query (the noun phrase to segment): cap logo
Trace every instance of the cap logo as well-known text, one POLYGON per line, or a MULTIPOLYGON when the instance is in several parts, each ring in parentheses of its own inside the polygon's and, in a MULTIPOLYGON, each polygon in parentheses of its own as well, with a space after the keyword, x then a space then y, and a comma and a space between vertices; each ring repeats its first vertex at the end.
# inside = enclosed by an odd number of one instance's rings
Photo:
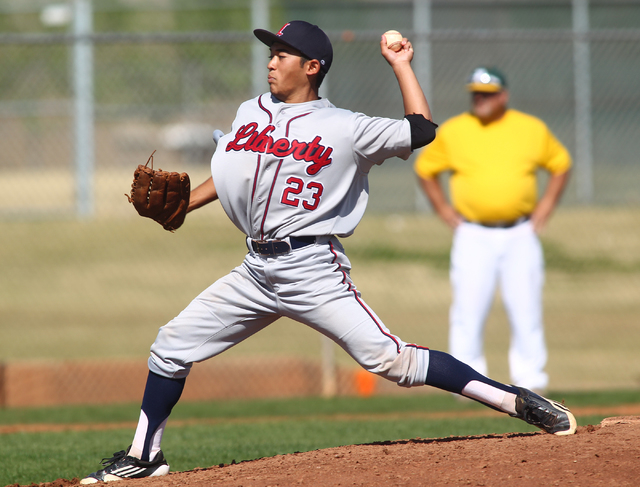
POLYGON ((285 24, 276 34, 279 38, 280 37, 285 33, 283 31, 291 24, 289 23, 285 24))
POLYGON ((495 79, 487 70, 481 68, 474 71, 471 78, 471 82, 486 84, 493 83, 499 83, 499 80, 495 79))

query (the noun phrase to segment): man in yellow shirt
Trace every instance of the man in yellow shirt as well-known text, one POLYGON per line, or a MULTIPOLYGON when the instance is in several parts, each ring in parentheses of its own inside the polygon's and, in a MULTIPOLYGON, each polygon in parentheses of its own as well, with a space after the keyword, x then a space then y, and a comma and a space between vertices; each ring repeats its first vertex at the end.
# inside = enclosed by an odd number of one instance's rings
POLYGON ((545 371, 547 356, 542 317, 542 289, 544 278, 544 263, 542 249, 537 235, 545 226, 567 183, 571 161, 569 153, 541 120, 533 116, 508 108, 509 95, 504 75, 499 70, 480 67, 474 70, 467 84, 472 100, 470 111, 451 118, 442 125, 434 142, 423 149, 416 160, 415 167, 420 183, 438 216, 454 230, 450 273, 453 297, 450 313, 449 353, 486 375, 487 365, 483 349, 484 327, 498 281, 511 327, 509 358, 511 381, 540 392, 548 387, 548 376, 545 371), (544 195, 538 201, 536 173, 539 168, 547 170, 550 176, 544 195), (441 172, 450 172, 450 204, 438 179, 441 172))

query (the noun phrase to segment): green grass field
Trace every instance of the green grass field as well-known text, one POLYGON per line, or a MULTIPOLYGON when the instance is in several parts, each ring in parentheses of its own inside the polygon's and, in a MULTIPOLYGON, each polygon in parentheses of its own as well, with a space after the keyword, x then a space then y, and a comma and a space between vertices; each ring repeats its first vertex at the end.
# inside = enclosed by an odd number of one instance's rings
MULTIPOLYGON (((307 451, 336 446, 416 438, 432 438, 500 433, 537 431, 532 426, 499 414, 471 401, 457 401, 449 394, 436 393, 423 396, 243 401, 224 401, 213 403, 179 403, 174 410, 163 440, 163 448, 174 472, 289 453, 307 451)), ((65 478, 81 477, 97 469, 100 459, 128 446, 131 442, 139 410, 139 404, 128 405, 34 409, 0 409, 0 485, 18 484, 25 485, 65 478), (7 426, 23 425, 19 432, 7 433, 7 426)), ((604 417, 615 416, 615 406, 632 404, 640 409, 640 390, 627 391, 556 393, 552 397, 563 400, 575 410, 579 425, 598 424, 604 417)))
MULTIPOLYGON (((8 219, 3 225, 0 261, 4 264, 0 280, 0 361, 47 360, 78 360, 132 358, 144 360, 159 327, 175 316, 199 292, 240 263, 246 251, 242 235, 228 220, 217 203, 190 215, 185 226, 172 235, 150 220, 139 218, 116 187, 128 187, 124 174, 109 191, 103 184, 97 218, 90 220, 35 218, 8 219)), ((559 390, 631 388, 640 386, 640 361, 637 357, 640 335, 640 210, 625 208, 560 208, 543 236, 547 262, 545 309, 551 388, 559 390)), ((352 275, 363 296, 392 331, 405 340, 446 351, 450 294, 447 266, 451 234, 432 214, 367 214, 354 235, 343 241, 354 265, 352 275)), ((283 319, 220 357, 291 356, 320 357, 322 343, 316 333, 298 324, 283 319)), ((508 323, 498 295, 487 325, 486 344, 491 377, 507 382, 508 323)), ((356 366, 340 349, 335 356, 341 365, 356 366)))
MULTIPOLYGON (((86 220, 42 214, 43 208, 33 207, 34 214, 5 218, 0 239, 0 362, 146 358, 158 327, 167 322, 205 287, 240 263, 245 252, 242 234, 230 224, 217 204, 190 215, 184 227, 172 235, 151 221, 137 217, 119 189, 129 187, 129 172, 100 185, 96 219, 86 220)), ((640 210, 628 208, 560 208, 542 237, 547 263, 545 314, 552 391, 560 391, 571 407, 604 406, 639 403, 640 365, 637 352, 640 345, 640 210)), ((520 431, 527 426, 509 418, 480 415, 468 418, 432 416, 436 413, 486 410, 473 404, 455 402, 449 395, 425 393, 363 399, 341 398, 206 403, 182 403, 177 406, 163 444, 174 471, 339 445, 396 439, 520 431)), ((363 296, 394 333, 409 341, 446 351, 449 307, 448 254, 452 234, 431 214, 382 214, 368 213, 354 236, 343 241, 355 268, 351 273, 363 296)), ((3 433, 0 443, 0 485, 47 481, 84 475, 98 468, 100 459, 129 445, 140 404, 46 409, 0 409, 0 425, 48 423, 58 427, 3 433)), ((282 320, 217 359, 250 357, 321 357, 320 335, 294 322, 282 320)), ((486 342, 491 378, 509 382, 506 363, 508 324, 498 296, 487 325, 486 342)), ((595 424, 609 413, 579 416, 579 424, 595 424)), ((335 358, 341 365, 355 366, 352 360, 339 350, 335 358)), ((16 180, 8 185, 13 189, 27 186, 16 180)), ((60 193, 61 208, 69 204, 60 193)))

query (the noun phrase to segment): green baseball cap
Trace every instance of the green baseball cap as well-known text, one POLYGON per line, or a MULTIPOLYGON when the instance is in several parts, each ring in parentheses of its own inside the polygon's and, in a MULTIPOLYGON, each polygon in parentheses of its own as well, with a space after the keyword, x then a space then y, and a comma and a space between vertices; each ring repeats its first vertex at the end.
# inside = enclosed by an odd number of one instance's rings
POLYGON ((468 91, 473 92, 480 92, 495 93, 503 90, 507 85, 505 75, 496 68, 479 67, 474 70, 469 78, 466 86, 468 91))

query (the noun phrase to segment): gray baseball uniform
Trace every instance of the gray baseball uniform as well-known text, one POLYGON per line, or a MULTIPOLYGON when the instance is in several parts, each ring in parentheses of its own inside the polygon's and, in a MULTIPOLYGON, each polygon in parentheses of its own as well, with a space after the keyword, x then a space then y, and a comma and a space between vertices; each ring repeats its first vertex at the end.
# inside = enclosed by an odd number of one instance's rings
POLYGON ((249 252, 242 264, 203 292, 177 317, 161 329, 152 349, 150 370, 164 376, 180 378, 187 375, 191 364, 215 356, 255 333, 283 315, 302 322, 333 339, 366 369, 405 386, 424 385, 429 360, 426 348, 405 343, 391 333, 362 299, 350 277, 350 263, 337 237, 351 235, 364 214, 368 197, 368 171, 393 155, 406 159, 411 155, 411 134, 409 121, 372 117, 336 108, 326 99, 287 105, 268 93, 241 104, 230 133, 221 138, 211 163, 213 179, 224 210, 237 227, 246 234, 249 252), (282 240, 296 248, 281 255, 269 255, 269 240, 282 240), (267 253, 259 253, 262 241, 267 253))
POLYGON ((249 251, 241 265, 200 294, 177 317, 161 328, 151 350, 148 376, 136 432, 131 446, 102 461, 103 468, 82 479, 80 484, 164 475, 170 470, 160 446, 166 422, 179 399, 192 364, 212 357, 245 340, 283 315, 303 323, 333 339, 363 367, 402 386, 429 385, 462 394, 556 434, 575 433, 576 421, 566 408, 517 387, 504 385, 485 377, 449 355, 407 343, 392 334, 362 299, 350 276, 351 265, 338 238, 351 235, 364 214, 368 197, 368 173, 373 166, 395 156, 407 159, 412 149, 426 145, 435 138, 435 125, 426 118, 431 113, 409 64, 413 56, 412 45, 404 39, 401 52, 390 51, 381 37, 381 52, 393 68, 400 85, 406 112, 403 120, 374 118, 333 107, 327 100, 317 99, 317 89, 332 62, 333 53, 329 37, 318 27, 304 21, 291 21, 274 34, 257 28, 253 33, 270 48, 269 76, 270 92, 241 104, 229 134, 220 139, 212 161, 212 178, 193 191, 192 210, 219 198, 227 215, 245 235, 249 251))

